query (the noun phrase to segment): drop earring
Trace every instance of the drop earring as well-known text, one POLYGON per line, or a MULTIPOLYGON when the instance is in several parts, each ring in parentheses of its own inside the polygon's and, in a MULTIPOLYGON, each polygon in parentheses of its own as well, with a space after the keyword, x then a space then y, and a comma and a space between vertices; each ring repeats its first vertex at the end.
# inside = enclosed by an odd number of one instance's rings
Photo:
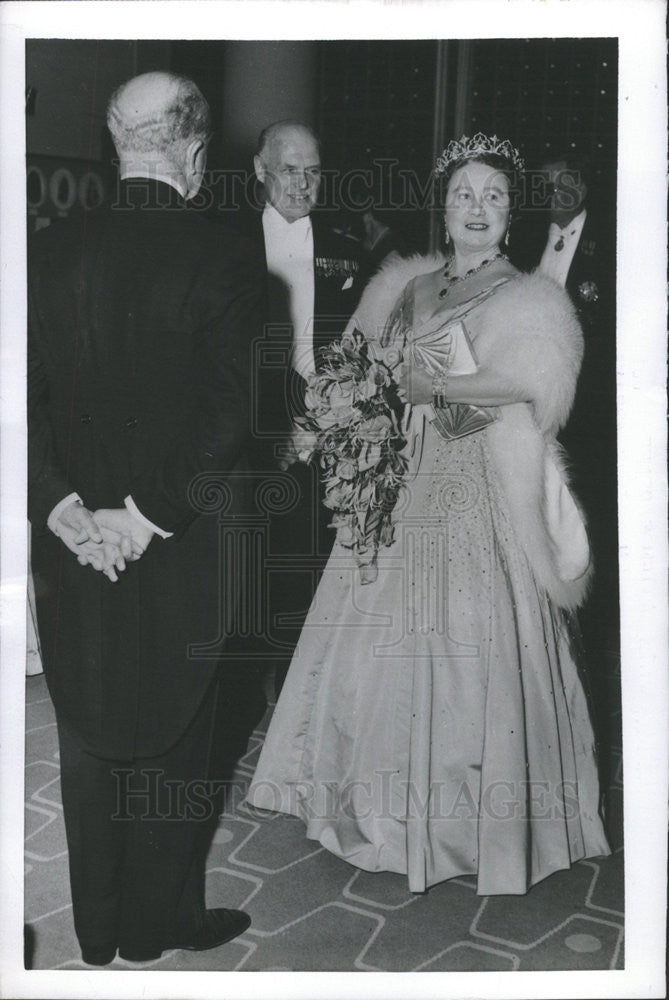
POLYGON ((450 242, 450 234, 447 227, 446 221, 444 219, 444 238, 445 246, 448 247, 450 242))

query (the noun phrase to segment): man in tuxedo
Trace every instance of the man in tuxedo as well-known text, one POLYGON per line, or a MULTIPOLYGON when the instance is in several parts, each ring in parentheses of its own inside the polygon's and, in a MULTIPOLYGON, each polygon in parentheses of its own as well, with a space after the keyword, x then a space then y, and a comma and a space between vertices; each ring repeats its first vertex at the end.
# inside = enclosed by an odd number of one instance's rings
POLYGON ((268 575, 268 639, 266 655, 274 660, 277 692, 281 686, 317 583, 334 541, 334 532, 328 528, 330 512, 323 506, 316 465, 294 461, 306 441, 295 425, 295 417, 303 414, 306 379, 320 367, 320 350, 340 336, 356 305, 362 289, 359 241, 332 227, 315 209, 321 182, 320 142, 310 126, 290 120, 271 124, 261 132, 254 161, 255 172, 264 189, 265 205, 252 222, 253 234, 266 264, 266 324, 261 356, 256 367, 258 456, 265 469, 276 469, 277 460, 289 484, 283 508, 271 510, 268 547, 283 567, 268 575))
POLYGON ((284 414, 287 420, 302 409, 305 379, 317 369, 319 350, 340 336, 360 296, 360 247, 355 239, 331 226, 325 216, 315 210, 321 183, 321 164, 318 138, 308 125, 292 121, 271 124, 261 132, 254 161, 255 172, 264 189, 265 205, 254 221, 254 233, 266 264, 267 282, 267 322, 273 328, 284 328, 288 353, 288 394, 284 414))
POLYGON ((595 188, 590 181, 587 161, 562 156, 544 166, 554 186, 554 199, 571 218, 559 232, 552 223, 547 249, 560 243, 560 235, 575 230, 576 243, 565 284, 576 306, 583 328, 585 344, 584 358, 570 420, 561 437, 573 462, 573 481, 587 515, 596 571, 590 597, 579 615, 593 692, 593 714, 600 745, 600 767, 603 787, 607 787, 607 774, 610 767, 610 719, 613 708, 611 674, 618 657, 618 606, 616 356, 616 198, 614 173, 595 188))
POLYGON ((519 228, 517 246, 525 266, 530 266, 548 226, 548 237, 539 266, 567 288, 577 309, 584 333, 585 350, 570 421, 559 436, 572 460, 571 479, 585 511, 595 567, 592 589, 579 617, 593 695, 592 712, 600 748, 599 756, 602 788, 608 785, 607 773, 610 766, 611 669, 618 656, 618 577, 616 431, 616 287, 615 174, 593 187, 586 158, 563 153, 541 165, 535 186, 538 204, 531 206, 519 228))
POLYGON ((40 629, 46 675, 58 722, 63 806, 68 846, 75 929, 85 963, 106 965, 118 955, 132 961, 155 960, 168 947, 205 951, 243 933, 251 919, 238 910, 204 908, 205 853, 217 818, 220 788, 248 734, 234 729, 236 710, 220 667, 225 621, 235 615, 235 594, 222 567, 219 515, 211 513, 211 489, 231 491, 233 505, 243 503, 232 481, 248 447, 250 423, 250 345, 261 329, 260 275, 248 246, 186 206, 200 188, 210 133, 209 107, 191 80, 166 73, 146 73, 127 82, 112 96, 106 118, 120 159, 120 182, 112 206, 55 225, 36 236, 29 268, 29 510, 40 629))
MULTIPOLYGON (((578 311, 584 333, 585 349, 573 410, 563 438, 574 461, 575 484, 590 514, 590 529, 595 539, 595 550, 605 511, 615 510, 616 421, 615 416, 615 245, 615 187, 613 183, 592 190, 585 160, 564 155, 544 164, 541 169, 548 197, 544 209, 534 213, 535 228, 543 235, 539 229, 549 213, 548 237, 539 266, 566 287, 578 311)), ((610 576, 608 557, 616 546, 601 539, 601 557, 607 560, 607 570, 602 576, 610 576)), ((531 233, 526 241, 531 253, 531 233)))

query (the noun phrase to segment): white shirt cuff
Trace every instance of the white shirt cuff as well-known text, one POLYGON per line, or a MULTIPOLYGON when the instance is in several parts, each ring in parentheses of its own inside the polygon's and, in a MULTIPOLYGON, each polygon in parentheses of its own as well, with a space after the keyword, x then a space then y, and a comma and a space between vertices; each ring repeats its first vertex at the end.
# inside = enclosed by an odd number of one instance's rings
POLYGON ((150 521, 140 512, 131 496, 127 496, 124 501, 127 510, 139 521, 147 528, 164 539, 171 537, 173 533, 165 531, 150 521))
POLYGON ((54 534, 58 535, 57 522, 63 510, 73 502, 84 503, 76 492, 72 492, 61 500, 52 510, 47 520, 47 526, 54 534))
POLYGON ((582 233, 587 213, 585 208, 568 225, 562 228, 555 222, 550 224, 547 243, 539 267, 540 271, 560 284, 564 286, 582 233))

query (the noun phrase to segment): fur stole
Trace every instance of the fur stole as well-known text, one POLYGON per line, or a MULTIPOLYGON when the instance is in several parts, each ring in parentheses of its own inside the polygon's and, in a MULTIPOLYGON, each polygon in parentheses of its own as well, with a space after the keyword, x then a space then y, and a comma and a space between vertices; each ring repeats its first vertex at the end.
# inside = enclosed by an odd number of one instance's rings
MULTIPOLYGON (((551 279, 538 272, 515 276, 469 314, 466 323, 480 367, 496 371, 502 384, 519 399, 531 401, 502 406, 500 418, 480 433, 485 434, 490 458, 507 503, 517 542, 525 553, 536 582, 558 606, 571 610, 581 604, 586 596, 592 568, 583 515, 569 489, 564 456, 554 436, 569 416, 583 353, 583 335, 574 308, 565 290, 551 279)), ((421 256, 387 263, 370 281, 355 312, 354 323, 371 339, 376 339, 408 282, 415 276, 437 270, 444 262, 443 256, 421 256)))

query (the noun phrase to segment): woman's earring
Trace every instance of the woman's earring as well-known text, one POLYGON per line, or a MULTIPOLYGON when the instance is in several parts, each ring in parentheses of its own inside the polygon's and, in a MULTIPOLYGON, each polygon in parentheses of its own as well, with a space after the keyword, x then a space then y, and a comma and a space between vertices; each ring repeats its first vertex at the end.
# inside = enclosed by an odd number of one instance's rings
POLYGON ((446 222, 444 220, 444 237, 445 245, 447 248, 450 242, 450 235, 447 226, 446 222))
POLYGON ((509 237, 510 233, 511 221, 509 220, 503 242, 505 248, 508 249, 509 243, 509 237))

